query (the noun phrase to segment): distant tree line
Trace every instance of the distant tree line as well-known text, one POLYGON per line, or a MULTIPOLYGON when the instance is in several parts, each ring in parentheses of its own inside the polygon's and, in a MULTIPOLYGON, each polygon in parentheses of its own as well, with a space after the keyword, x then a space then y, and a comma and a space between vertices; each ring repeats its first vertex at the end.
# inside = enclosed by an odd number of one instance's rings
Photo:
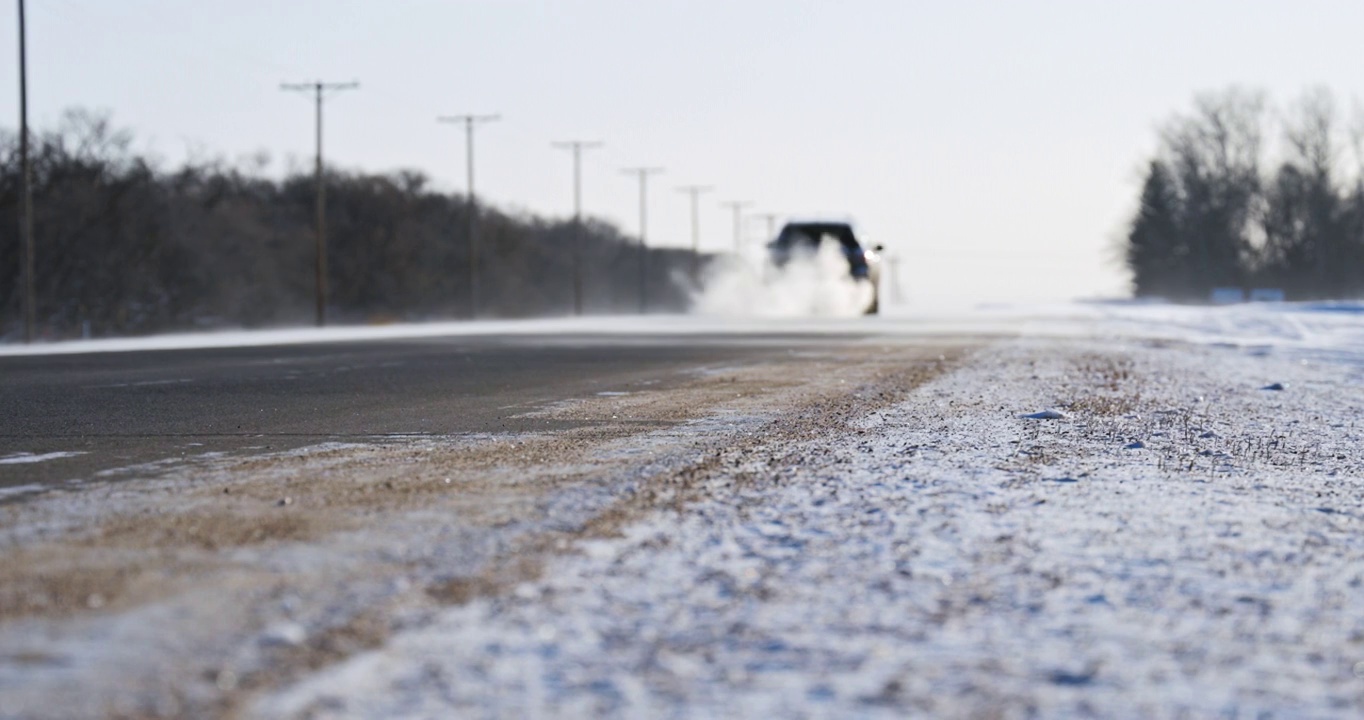
POLYGON ((1345 127, 1328 90, 1311 90, 1285 111, 1275 112, 1260 93, 1233 89, 1199 96, 1191 113, 1176 116, 1162 128, 1158 153, 1146 165, 1139 206, 1125 239, 1124 252, 1137 295, 1192 301, 1207 300, 1212 288, 1281 288, 1290 300, 1359 297, 1364 291, 1364 122, 1345 127), (1266 137, 1271 126, 1279 129, 1275 137, 1266 137), (1270 166, 1265 161, 1267 154, 1278 161, 1270 166))
MULTIPOLYGON (((168 171, 132 150, 132 137, 101 114, 71 110, 56 131, 34 134, 30 150, 33 167, 37 326, 42 337, 107 336, 202 328, 255 327, 311 323, 314 309, 314 178, 311 172, 275 180, 264 176, 264 159, 233 166, 220 161, 192 161, 168 171)), ((469 311, 468 198, 434 191, 419 172, 366 173, 331 170, 326 174, 330 316, 338 322, 357 323, 466 317, 469 311)), ((574 223, 479 206, 480 308, 484 316, 511 317, 564 314, 573 310, 574 223)), ((640 251, 637 242, 606 222, 587 219, 581 229, 584 311, 594 313, 638 311, 640 251)), ((19 229, 20 165, 16 132, 4 132, 0 146, 0 340, 22 337, 21 243, 19 229)), ((648 304, 651 310, 683 310, 690 299, 685 279, 692 262, 690 250, 648 249, 648 304)))

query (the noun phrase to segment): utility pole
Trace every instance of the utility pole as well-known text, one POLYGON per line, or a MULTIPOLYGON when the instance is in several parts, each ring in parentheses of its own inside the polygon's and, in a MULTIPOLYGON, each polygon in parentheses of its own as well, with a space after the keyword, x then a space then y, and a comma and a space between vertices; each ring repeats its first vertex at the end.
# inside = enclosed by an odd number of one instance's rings
MULTIPOLYGON (((767 212, 769 213, 758 213, 752 216, 751 219, 761 219, 766 221, 766 236, 764 240, 765 245, 774 241, 777 235, 776 226, 776 222, 780 215, 776 213, 767 212)), ((770 279, 773 271, 772 263, 770 257, 764 257, 760 264, 762 277, 765 283, 770 279)))
POLYGON ((699 195, 714 190, 711 186, 692 185, 679 187, 677 191, 689 194, 691 206, 691 227, 692 243, 691 278, 693 285, 697 285, 699 272, 699 216, 698 203, 699 195))
POLYGON ((598 141, 575 141, 552 142, 554 148, 571 150, 574 164, 574 237, 573 260, 573 279, 574 315, 582 315, 582 259, 581 186, 581 154, 584 149, 592 149, 600 147, 602 143, 598 141))
POLYGON ((752 206, 753 203, 746 201, 730 201, 721 203, 721 205, 732 210, 733 214, 734 252, 736 256, 742 256, 742 209, 752 206))
POLYGON ((885 262, 890 272, 890 302, 899 305, 902 301, 902 294, 899 279, 899 264, 900 260, 899 256, 889 255, 885 257, 885 262))
POLYGON ((477 124, 500 120, 499 114, 480 115, 466 114, 453 116, 441 116, 436 119, 441 123, 463 123, 466 131, 467 192, 467 210, 469 261, 468 275, 470 319, 477 319, 480 306, 478 260, 477 222, 478 213, 474 183, 474 129, 477 124))
POLYGON ((637 176, 639 187, 639 255, 638 269, 639 275, 639 293, 640 313, 644 314, 647 310, 647 248, 646 244, 647 226, 647 179, 650 175, 664 172, 664 168, 654 167, 635 167, 622 169, 623 173, 637 176))
POLYGON ((776 213, 757 213, 752 215, 752 219, 761 219, 766 221, 766 237, 765 242, 770 242, 776 238, 776 220, 781 216, 776 213))
POLYGON ((325 326, 326 314, 327 284, 327 268, 325 222, 325 188, 323 170, 323 102, 327 94, 360 87, 358 82, 338 83, 327 83, 320 81, 303 83, 281 83, 281 90, 314 93, 316 110, 316 262, 315 292, 316 298, 316 325, 320 327, 325 326))
POLYGON ((33 216, 27 111, 26 33, 24 0, 18 0, 19 79, 21 188, 20 209, 20 230, 23 247, 23 306, 25 343, 33 343, 36 334, 35 247, 33 233, 33 216))

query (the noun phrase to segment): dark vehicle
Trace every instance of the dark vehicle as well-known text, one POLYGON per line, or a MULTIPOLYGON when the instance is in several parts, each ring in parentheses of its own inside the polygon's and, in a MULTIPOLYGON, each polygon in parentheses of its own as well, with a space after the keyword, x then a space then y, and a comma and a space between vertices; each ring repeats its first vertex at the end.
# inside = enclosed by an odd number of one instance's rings
POLYGON ((849 272, 854 279, 870 283, 872 290, 871 300, 863 314, 877 314, 879 310, 879 286, 881 259, 879 253, 883 249, 880 244, 868 249, 858 241, 851 225, 845 222, 790 222, 785 225, 778 236, 768 244, 769 257, 774 265, 779 268, 785 265, 793 257, 814 255, 825 240, 837 241, 849 266, 849 272))

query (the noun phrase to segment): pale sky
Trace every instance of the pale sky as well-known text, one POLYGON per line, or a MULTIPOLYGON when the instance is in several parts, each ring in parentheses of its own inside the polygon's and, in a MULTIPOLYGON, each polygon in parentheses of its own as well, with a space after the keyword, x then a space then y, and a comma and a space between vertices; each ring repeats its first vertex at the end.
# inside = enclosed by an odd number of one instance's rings
MULTIPOLYGON (((116 125, 135 131, 142 146, 173 164, 190 154, 236 158, 264 150, 274 158, 273 171, 311 163, 314 115, 306 98, 278 90, 280 82, 359 80, 361 87, 328 103, 326 143, 328 163, 355 170, 423 170, 442 189, 464 192, 463 131, 434 121, 441 114, 501 112, 503 121, 482 127, 477 138, 477 192, 492 205, 559 217, 572 213, 571 160, 549 143, 570 138, 605 142, 584 157, 584 211, 637 232, 637 184, 620 167, 658 164, 668 171, 651 183, 649 236, 652 244, 687 245, 690 237, 687 199, 673 188, 685 184, 714 185, 702 206, 703 248, 731 248, 732 223, 720 200, 751 200, 754 212, 852 217, 867 239, 901 258, 901 287, 913 304, 1115 295, 1125 291, 1125 277, 1110 259, 1112 240, 1127 222, 1160 122, 1189 106, 1195 93, 1236 84, 1265 90, 1279 103, 1289 102, 1313 85, 1329 87, 1346 110, 1359 95, 1364 2, 1199 0, 984 2, 721 0, 29 0, 30 120, 36 129, 53 126, 65 107, 109 109, 116 125)), ((0 78, 0 119, 17 126, 16 26, 12 2, 0 19, 8 70, 0 78)), ((762 241, 762 222, 748 224, 750 248, 762 241)))

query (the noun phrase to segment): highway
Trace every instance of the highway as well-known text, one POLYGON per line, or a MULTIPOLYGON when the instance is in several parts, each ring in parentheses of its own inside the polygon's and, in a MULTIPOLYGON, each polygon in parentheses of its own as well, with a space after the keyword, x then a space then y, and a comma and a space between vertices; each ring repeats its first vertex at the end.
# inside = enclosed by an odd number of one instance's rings
MULTIPOLYGON (((0 464, 0 488, 61 483, 121 476, 121 469, 210 453, 244 454, 270 452, 320 443, 418 435, 444 436, 561 429, 591 420, 566 420, 526 416, 533 409, 598 393, 625 392, 642 386, 662 390, 686 379, 688 370, 756 361, 840 341, 838 336, 805 334, 717 335, 479 335, 238 347, 0 357, 0 458, 70 454, 41 462, 0 464)), ((859 337, 864 333, 848 333, 843 340, 859 337)))

